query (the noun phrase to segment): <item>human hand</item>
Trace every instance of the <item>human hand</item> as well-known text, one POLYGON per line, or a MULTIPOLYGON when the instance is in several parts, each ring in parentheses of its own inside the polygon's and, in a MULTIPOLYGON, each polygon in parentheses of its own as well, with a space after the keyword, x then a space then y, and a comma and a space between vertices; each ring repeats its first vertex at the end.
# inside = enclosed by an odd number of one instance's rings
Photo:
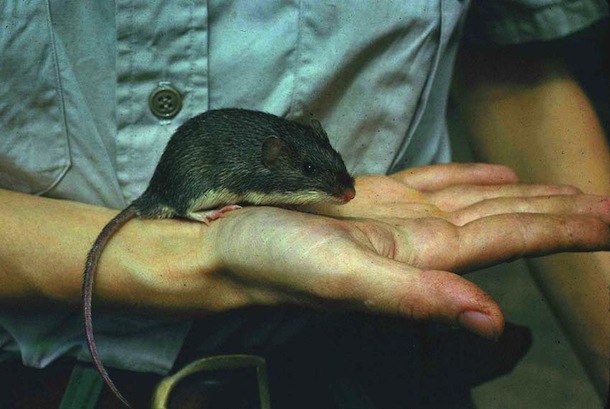
POLYGON ((214 244, 215 268, 205 276, 200 296, 208 309, 224 309, 253 304, 271 305, 289 303, 325 308, 365 310, 377 313, 398 315, 417 320, 435 320, 461 326, 488 338, 496 338, 501 334, 504 320, 498 305, 477 286, 452 272, 462 272, 520 257, 559 251, 589 251, 610 249, 610 199, 579 194, 575 188, 557 186, 518 186, 514 173, 507 168, 489 165, 441 165, 410 170, 389 177, 372 176, 357 178, 357 198, 349 205, 317 209, 341 218, 331 218, 267 207, 248 208, 233 212, 210 226, 210 238, 214 244))
POLYGON ((561 220, 571 223, 593 223, 605 233, 610 215, 610 197, 583 195, 579 189, 563 185, 533 185, 519 184, 516 173, 503 165, 476 164, 448 164, 418 167, 387 176, 369 175, 356 178, 357 197, 344 206, 321 204, 312 210, 319 214, 347 218, 372 218, 385 221, 423 225, 432 229, 448 228, 447 234, 460 234, 460 254, 450 250, 456 245, 447 242, 429 243, 428 241, 414 244, 417 249, 417 267, 446 269, 462 273, 524 256, 533 256, 565 251, 596 251, 587 245, 598 232, 583 230, 584 235, 565 237, 571 234, 570 225, 563 226, 561 220), (438 246, 445 249, 438 255, 438 246), (537 221, 530 226, 529 220, 537 221))

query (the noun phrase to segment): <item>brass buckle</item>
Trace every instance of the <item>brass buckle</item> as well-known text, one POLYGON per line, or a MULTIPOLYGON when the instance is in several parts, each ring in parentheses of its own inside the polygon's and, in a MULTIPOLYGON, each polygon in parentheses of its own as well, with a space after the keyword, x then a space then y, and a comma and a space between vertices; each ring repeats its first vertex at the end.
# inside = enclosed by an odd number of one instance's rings
POLYGON ((185 378, 196 373, 204 371, 211 371, 241 369, 246 368, 255 368, 259 394, 260 404, 260 409, 271 409, 270 400, 265 359, 259 356, 247 355, 219 355, 205 358, 195 361, 186 366, 176 373, 161 380, 157 386, 153 395, 152 405, 151 409, 167 409, 169 398, 176 385, 185 378))

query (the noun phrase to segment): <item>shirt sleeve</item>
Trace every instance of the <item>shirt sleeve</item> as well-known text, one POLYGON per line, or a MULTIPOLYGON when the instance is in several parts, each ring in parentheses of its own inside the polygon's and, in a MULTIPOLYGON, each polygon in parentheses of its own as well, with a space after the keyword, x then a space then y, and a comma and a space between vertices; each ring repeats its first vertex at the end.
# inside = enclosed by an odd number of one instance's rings
POLYGON ((467 20, 464 29, 464 43, 471 45, 504 45, 524 43, 538 41, 547 41, 563 37, 585 28, 608 15, 608 4, 602 0, 472 0, 467 20))

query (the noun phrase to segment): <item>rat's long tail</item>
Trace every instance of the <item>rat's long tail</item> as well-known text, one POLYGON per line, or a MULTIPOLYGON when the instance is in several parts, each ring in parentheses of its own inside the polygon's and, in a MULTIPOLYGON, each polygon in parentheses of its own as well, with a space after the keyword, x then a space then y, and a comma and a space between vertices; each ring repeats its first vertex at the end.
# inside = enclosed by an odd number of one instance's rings
POLYGON ((93 333, 91 309, 94 278, 98 263, 104 248, 113 235, 125 224, 130 220, 137 216, 137 211, 133 204, 122 211, 106 225, 98 236, 91 249, 88 255, 83 276, 82 301, 83 305, 83 318, 88 346, 93 361, 98 371, 109 388, 125 406, 131 408, 131 406, 124 396, 117 389, 103 365, 98 355, 93 333))

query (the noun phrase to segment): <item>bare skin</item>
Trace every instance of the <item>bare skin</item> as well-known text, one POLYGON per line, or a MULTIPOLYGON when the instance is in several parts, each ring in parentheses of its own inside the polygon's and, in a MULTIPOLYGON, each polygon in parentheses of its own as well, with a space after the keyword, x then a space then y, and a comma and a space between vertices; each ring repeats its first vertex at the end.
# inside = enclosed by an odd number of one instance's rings
MULTIPOLYGON (((186 317, 250 305, 298 304, 318 308, 356 310, 452 323, 488 338, 497 338, 501 334, 505 320, 497 304, 477 286, 455 274, 522 256, 569 250, 588 251, 610 249, 610 198, 577 194, 573 188, 558 186, 529 186, 516 184, 516 174, 507 168, 489 165, 448 165, 413 169, 390 177, 372 176, 357 178, 358 197, 347 206, 330 207, 325 211, 345 217, 338 219, 275 208, 260 207, 235 210, 208 226, 181 220, 135 220, 114 236, 102 258, 95 290, 96 308, 120 309, 169 317, 186 317), (377 201, 381 195, 388 201, 377 201)), ((82 262, 96 234, 117 211, 87 205, 0 191, 0 300, 4 307, 58 304, 79 306, 82 262)))
MULTIPOLYGON (((587 97, 557 57, 557 51, 524 54, 520 48, 508 47, 501 50, 482 50, 463 52, 459 60, 456 88, 462 115, 479 159, 512 166, 525 182, 569 184, 591 194, 610 195, 610 149, 596 115, 587 97)), ((610 371, 610 321, 607 316, 610 306, 610 254, 606 252, 588 254, 564 254, 529 260, 533 276, 558 318, 603 400, 607 400, 610 371)))

